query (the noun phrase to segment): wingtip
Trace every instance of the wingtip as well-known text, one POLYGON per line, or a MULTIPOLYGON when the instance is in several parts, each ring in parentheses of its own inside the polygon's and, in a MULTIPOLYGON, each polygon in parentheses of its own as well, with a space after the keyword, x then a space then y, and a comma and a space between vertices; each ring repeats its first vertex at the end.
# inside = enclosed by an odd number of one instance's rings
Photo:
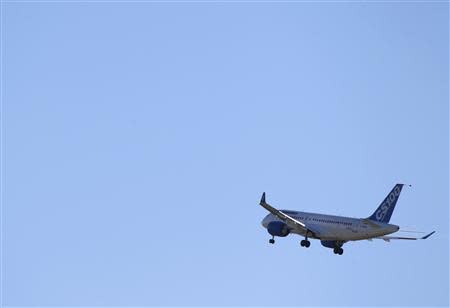
POLYGON ((422 238, 422 239, 426 239, 433 235, 436 231, 434 231, 428 234, 423 237, 422 238))
POLYGON ((260 202, 260 204, 265 204, 265 192, 263 192, 260 202))

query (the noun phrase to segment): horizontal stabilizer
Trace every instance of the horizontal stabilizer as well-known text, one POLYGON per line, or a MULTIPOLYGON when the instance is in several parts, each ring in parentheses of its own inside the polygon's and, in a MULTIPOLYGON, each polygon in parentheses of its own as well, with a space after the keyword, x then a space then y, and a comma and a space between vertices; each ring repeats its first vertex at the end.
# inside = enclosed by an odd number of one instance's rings
POLYGON ((388 242, 391 240, 424 240, 428 238, 436 232, 434 231, 422 237, 416 238, 418 237, 406 237, 388 236, 375 237, 372 239, 381 239, 387 242, 388 242))

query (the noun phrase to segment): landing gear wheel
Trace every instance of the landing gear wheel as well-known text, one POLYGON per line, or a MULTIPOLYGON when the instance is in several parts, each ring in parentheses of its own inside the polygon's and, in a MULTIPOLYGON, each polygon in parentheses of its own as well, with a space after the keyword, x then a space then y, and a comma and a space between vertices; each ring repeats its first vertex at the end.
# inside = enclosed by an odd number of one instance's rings
POLYGON ((343 249, 339 247, 335 247, 333 251, 335 255, 336 254, 342 255, 343 253, 343 249))
POLYGON ((275 242, 275 240, 274 239, 270 239, 269 242, 270 244, 274 244, 275 242))
POLYGON ((306 247, 306 248, 310 247, 310 241, 306 240, 302 240, 300 243, 300 244, 302 247, 306 247))

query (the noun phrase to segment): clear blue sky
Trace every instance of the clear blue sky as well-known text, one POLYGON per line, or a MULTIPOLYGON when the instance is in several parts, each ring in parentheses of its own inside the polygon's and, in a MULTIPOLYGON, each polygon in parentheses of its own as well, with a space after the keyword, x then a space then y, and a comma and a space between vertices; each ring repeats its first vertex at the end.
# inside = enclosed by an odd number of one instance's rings
POLYGON ((449 122, 448 3, 90 3, 10 3, 3 3, 3 168, 3 304, 9 306, 193 305, 320 306, 447 306, 449 302, 449 122), (384 242, 380 241, 347 243, 343 257, 313 241, 309 249, 300 248, 298 236, 279 239, 274 246, 268 244, 269 234, 259 225, 266 212, 258 204, 262 191, 275 207, 367 218, 397 181, 414 185, 404 189, 391 221, 405 228, 438 232, 427 241, 384 242))

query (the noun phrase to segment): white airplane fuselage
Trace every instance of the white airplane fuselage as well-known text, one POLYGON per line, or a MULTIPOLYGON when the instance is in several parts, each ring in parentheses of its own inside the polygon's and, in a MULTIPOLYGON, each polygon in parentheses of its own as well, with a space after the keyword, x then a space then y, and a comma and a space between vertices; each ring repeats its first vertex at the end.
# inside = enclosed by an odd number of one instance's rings
POLYGON ((297 234, 305 238, 299 243, 303 247, 309 248, 311 243, 308 238, 320 240, 322 246, 333 249, 334 254, 342 255, 344 251, 342 247, 346 242, 351 241, 379 239, 388 242, 392 240, 425 240, 435 233, 434 231, 422 237, 393 236, 389 235, 400 230, 399 226, 391 224, 389 222, 399 197, 404 184, 399 183, 394 186, 390 192, 372 214, 366 218, 356 218, 287 210, 279 210, 266 202, 266 195, 264 191, 259 204, 270 213, 261 222, 264 227, 272 237, 269 241, 270 245, 275 243, 275 237, 285 237, 291 234, 297 234))
MULTIPOLYGON (((399 226, 391 224, 379 222, 373 222, 366 219, 361 219, 348 217, 328 215, 321 214, 287 210, 282 210, 280 211, 299 221, 310 226, 315 230, 320 231, 320 240, 332 240, 345 242, 368 239, 393 233, 399 230, 399 226)), ((261 222, 263 227, 267 229, 269 223, 273 221, 281 221, 278 217, 272 214, 268 214, 261 222)), ((305 236, 305 232, 297 230, 290 230, 290 233, 293 233, 305 236)), ((307 236, 311 238, 317 238, 312 234, 307 236)))

